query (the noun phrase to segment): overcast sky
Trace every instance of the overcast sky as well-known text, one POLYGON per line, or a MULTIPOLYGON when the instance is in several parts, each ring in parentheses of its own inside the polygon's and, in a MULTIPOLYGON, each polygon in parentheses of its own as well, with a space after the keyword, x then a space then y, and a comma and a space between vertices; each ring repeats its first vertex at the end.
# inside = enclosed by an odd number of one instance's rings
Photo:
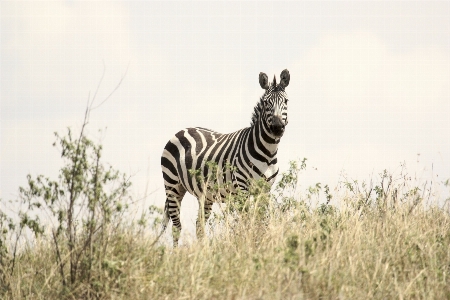
MULTIPOLYGON (((138 2, 89 2, 61 1, 45 2, 1 1, 1 175, 0 196, 3 201, 17 197, 18 187, 26 184, 26 174, 56 176, 61 163, 59 152, 52 145, 55 131, 64 134, 67 126, 79 131, 88 96, 94 93, 105 67, 105 76, 98 95, 99 102, 109 94, 129 67, 122 85, 109 101, 92 113, 88 131, 91 139, 103 141, 105 160, 119 170, 133 175, 133 195, 142 197, 146 191, 157 191, 146 199, 142 206, 153 204, 162 207, 165 200, 160 165, 160 156, 165 144, 171 136, 184 127, 202 126, 226 133, 249 126, 253 108, 263 92, 258 83, 259 72, 265 72, 271 78, 287 67, 292 79, 286 90, 289 96, 289 124, 278 151, 281 170, 287 170, 289 160, 308 157, 308 165, 318 169, 304 175, 300 183, 303 188, 318 181, 335 188, 342 170, 351 178, 362 179, 386 169, 395 172, 403 161, 411 174, 430 177, 431 167, 441 180, 450 178, 450 2, 358 2, 138 2)), ((194 224, 196 205, 193 197, 185 197, 188 207, 183 223, 194 224)))

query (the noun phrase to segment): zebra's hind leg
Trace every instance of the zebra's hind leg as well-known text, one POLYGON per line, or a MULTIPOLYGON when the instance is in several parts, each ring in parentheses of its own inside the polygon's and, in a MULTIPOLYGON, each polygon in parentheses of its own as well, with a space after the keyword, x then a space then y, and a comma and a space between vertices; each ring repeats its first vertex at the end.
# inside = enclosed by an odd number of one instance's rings
POLYGON ((196 229, 197 239, 199 240, 203 238, 204 236, 205 225, 209 218, 211 213, 213 202, 209 201, 204 201, 203 199, 199 199, 199 204, 198 217, 196 223, 196 229))
POLYGON ((173 186, 165 186, 166 190, 166 205, 168 210, 168 214, 173 223, 172 229, 173 243, 173 247, 177 247, 182 228, 180 220, 180 212, 181 202, 183 198, 186 193, 186 189, 180 184, 173 186))

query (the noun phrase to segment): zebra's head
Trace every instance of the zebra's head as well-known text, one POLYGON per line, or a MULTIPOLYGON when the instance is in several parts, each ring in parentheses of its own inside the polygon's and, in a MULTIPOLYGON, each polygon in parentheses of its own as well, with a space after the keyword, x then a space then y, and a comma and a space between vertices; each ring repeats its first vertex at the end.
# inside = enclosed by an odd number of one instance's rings
POLYGON ((262 88, 266 90, 264 94, 261 98, 260 105, 261 120, 275 138, 279 138, 284 135, 285 127, 288 123, 287 109, 288 97, 284 89, 289 85, 290 77, 289 71, 286 69, 282 71, 280 78, 280 83, 277 84, 275 75, 272 83, 269 84, 267 75, 261 72, 259 75, 259 82, 262 88))

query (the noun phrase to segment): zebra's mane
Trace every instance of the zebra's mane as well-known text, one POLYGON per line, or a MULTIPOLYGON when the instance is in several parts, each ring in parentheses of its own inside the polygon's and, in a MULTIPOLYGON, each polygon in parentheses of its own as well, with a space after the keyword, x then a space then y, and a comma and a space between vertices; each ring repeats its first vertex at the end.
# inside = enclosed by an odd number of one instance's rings
POLYGON ((276 81, 272 82, 267 90, 260 98, 260 99, 254 108, 254 110, 252 114, 252 117, 250 125, 253 126, 257 123, 258 119, 260 116, 262 112, 263 108, 263 100, 266 94, 270 94, 272 92, 277 91, 278 87, 276 84, 276 81))
POLYGON ((262 95, 259 101, 254 108, 254 110, 252 114, 251 125, 252 126, 254 126, 257 122, 260 115, 262 111, 263 106, 262 103, 264 95, 262 95))

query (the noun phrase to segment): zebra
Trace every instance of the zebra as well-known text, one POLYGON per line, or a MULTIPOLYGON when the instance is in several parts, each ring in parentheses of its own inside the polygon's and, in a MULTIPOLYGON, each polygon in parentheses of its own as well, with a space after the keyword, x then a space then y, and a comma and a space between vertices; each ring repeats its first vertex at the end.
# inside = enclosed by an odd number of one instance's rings
POLYGON ((200 127, 183 129, 174 135, 166 144, 161 157, 161 165, 164 182, 166 198, 161 235, 164 232, 170 219, 173 223, 172 232, 174 247, 177 247, 181 231, 180 212, 181 202, 187 191, 199 200, 199 211, 196 223, 196 231, 198 239, 203 236, 203 227, 210 215, 213 203, 218 194, 214 195, 206 190, 198 178, 189 170, 199 170, 200 174, 206 177, 210 171, 207 162, 214 162, 219 170, 223 170, 223 174, 215 179, 219 186, 229 182, 229 188, 219 190, 222 201, 229 193, 234 193, 239 189, 245 191, 249 188, 249 180, 264 178, 272 187, 279 170, 277 163, 277 153, 278 145, 288 123, 287 109, 288 97, 284 89, 289 85, 290 77, 289 71, 285 68, 280 75, 280 84, 276 83, 276 76, 270 84, 267 75, 261 72, 259 76, 259 84, 265 91, 252 112, 251 126, 228 134, 219 133, 212 130, 200 127))

